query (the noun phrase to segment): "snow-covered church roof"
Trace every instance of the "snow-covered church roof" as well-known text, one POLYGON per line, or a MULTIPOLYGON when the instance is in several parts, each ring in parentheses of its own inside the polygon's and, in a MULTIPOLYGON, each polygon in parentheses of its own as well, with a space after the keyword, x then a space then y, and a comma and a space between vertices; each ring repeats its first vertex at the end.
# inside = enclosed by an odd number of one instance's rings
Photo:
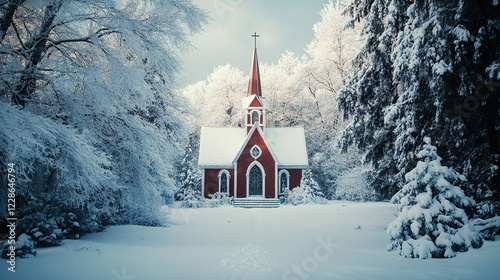
MULTIPOLYGON (((245 128, 202 127, 200 141, 199 164, 200 168, 219 167, 224 167, 228 168, 232 167, 238 153, 250 135, 245 128)), ((270 147, 269 148, 275 156, 280 167, 288 167, 303 168, 307 167, 308 163, 304 129, 301 127, 274 127, 270 128, 265 128, 263 132, 265 140, 270 147)))
POLYGON ((199 158, 199 168, 232 168, 234 164, 239 158, 244 148, 254 133, 258 133, 264 138, 264 142, 277 162, 279 168, 306 168, 308 163, 304 129, 301 127, 265 127, 265 109, 267 106, 265 98, 262 95, 257 55, 257 50, 255 47, 253 55, 248 88, 247 97, 242 99, 242 108, 245 112, 245 128, 202 127, 201 132, 199 158))

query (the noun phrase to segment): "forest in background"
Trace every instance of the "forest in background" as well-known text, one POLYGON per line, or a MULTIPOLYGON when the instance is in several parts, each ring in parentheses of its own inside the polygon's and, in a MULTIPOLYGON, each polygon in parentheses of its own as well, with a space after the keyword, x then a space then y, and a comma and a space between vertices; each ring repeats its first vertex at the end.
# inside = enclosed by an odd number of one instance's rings
MULTIPOLYGON (((464 174, 468 180, 460 186, 482 205, 481 215, 494 216, 498 208, 499 167, 500 154, 498 150, 500 124, 498 91, 500 72, 498 40, 499 22, 494 13, 481 13, 482 10, 497 11, 499 7, 486 2, 478 6, 458 1, 446 4, 407 3, 398 5, 392 1, 353 1, 344 14, 331 2, 321 10, 322 20, 313 26, 314 38, 306 47, 306 55, 301 57, 286 51, 276 64, 260 64, 263 94, 268 102, 267 126, 302 126, 306 128, 306 136, 310 165, 315 179, 328 199, 369 200, 388 200, 405 184, 404 175, 414 167, 418 160, 415 156, 424 143, 424 137, 430 137, 447 165, 464 174)), ((241 99, 245 94, 248 79, 240 69, 227 64, 216 67, 204 80, 186 87, 182 91, 194 108, 195 114, 188 121, 192 130, 187 157, 192 161, 190 173, 196 173, 196 145, 201 125, 238 127, 242 122, 241 99)), ((181 186, 198 186, 197 175, 181 177, 181 186)))
MULTIPOLYGON (((342 13, 330 1, 321 12, 322 20, 313 26, 314 38, 306 47, 306 55, 301 57, 286 51, 276 65, 260 65, 263 95, 268 102, 267 126, 305 126, 309 160, 314 184, 309 190, 327 198, 363 201, 370 200, 390 200, 398 205, 400 213, 387 229, 391 242, 389 249, 409 258, 452 257, 458 252, 480 247, 483 239, 494 239, 499 230, 500 190, 500 97, 498 93, 500 74, 500 23, 498 3, 486 1, 475 3, 464 1, 441 2, 437 1, 377 1, 353 0, 342 13)), ((239 69, 228 64, 216 67, 206 80, 187 86, 182 92, 193 106, 196 114, 188 121, 192 129, 179 183, 179 198, 184 198, 185 190, 200 190, 200 175, 195 166, 200 126, 242 126, 240 100, 245 94, 247 79, 239 69)), ((301 190, 301 196, 310 197, 311 193, 301 190)), ((189 192, 188 200, 198 197, 189 192)))
MULTIPOLYGON (((181 64, 175 53, 189 47, 188 34, 200 31, 208 16, 188 1, 126 1, 122 6, 111 0, 86 1, 78 0, 9 0, 1 5, 0 32, 0 165, 15 163, 18 233, 30 234, 40 246, 57 245, 64 238, 75 238, 81 234, 101 230, 111 224, 164 225, 166 221, 160 207, 182 189, 199 189, 199 177, 196 163, 198 135, 201 125, 238 126, 242 116, 240 108, 248 80, 240 70, 228 64, 218 67, 204 80, 178 91, 176 82, 181 64)), ((500 117, 498 88, 500 76, 500 33, 499 4, 494 1, 469 2, 354 0, 343 15, 329 2, 321 12, 322 20, 313 27, 314 37, 302 58, 287 51, 276 64, 261 65, 263 93, 269 103, 268 126, 305 126, 312 176, 327 199, 387 200, 398 194, 411 200, 423 189, 411 189, 406 177, 425 157, 418 157, 424 147, 436 147, 438 153, 429 158, 454 170, 443 174, 476 203, 468 205, 467 216, 487 219, 499 215, 500 117)), ((7 210, 7 188, 0 188, 1 208, 7 210)), ((8 183, 6 167, 1 174, 4 187, 8 183)), ((2 210, 2 221, 8 214, 2 210)))
MULTIPOLYGON (((360 28, 346 29, 349 18, 331 2, 320 12, 322 20, 313 26, 314 38, 306 47, 306 55, 300 57, 289 51, 284 52, 276 64, 259 64, 263 95, 267 102, 266 114, 267 126, 274 127, 287 127, 300 126, 305 127, 308 155, 313 176, 318 183, 323 194, 329 199, 344 199, 362 201, 383 199, 369 184, 374 171, 370 163, 362 162, 362 155, 356 147, 352 147, 343 153, 339 143, 343 131, 349 121, 344 119, 338 108, 337 95, 345 84, 348 76, 352 71, 351 62, 363 44, 360 28)), ((180 180, 181 193, 184 188, 201 189, 200 174, 197 169, 197 148, 201 126, 237 127, 242 125, 243 115, 241 105, 242 98, 246 96, 248 77, 241 70, 229 64, 216 67, 213 72, 207 75, 207 79, 188 86, 180 92, 188 99, 195 113, 188 119, 191 130, 188 153, 180 180)))

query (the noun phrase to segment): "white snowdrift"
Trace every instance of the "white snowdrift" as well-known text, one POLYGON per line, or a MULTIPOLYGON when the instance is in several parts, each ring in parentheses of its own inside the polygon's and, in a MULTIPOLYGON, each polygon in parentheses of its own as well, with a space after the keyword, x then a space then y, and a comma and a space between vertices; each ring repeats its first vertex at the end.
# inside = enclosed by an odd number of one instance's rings
POLYGON ((261 280, 274 279, 450 279, 497 279, 500 274, 498 263, 500 256, 500 242, 485 242, 482 248, 459 254, 453 259, 407 259, 386 250, 387 242, 386 227, 394 218, 397 212, 396 206, 388 203, 366 203, 334 202, 327 205, 284 206, 274 209, 245 209, 226 207, 203 209, 171 209, 172 226, 163 228, 134 226, 114 226, 104 232, 88 235, 79 240, 66 240, 64 246, 39 249, 36 258, 16 260, 16 273, 8 272, 6 262, 0 270, 0 279, 33 279, 74 280, 103 279, 107 280, 204 279, 257 279, 261 280))

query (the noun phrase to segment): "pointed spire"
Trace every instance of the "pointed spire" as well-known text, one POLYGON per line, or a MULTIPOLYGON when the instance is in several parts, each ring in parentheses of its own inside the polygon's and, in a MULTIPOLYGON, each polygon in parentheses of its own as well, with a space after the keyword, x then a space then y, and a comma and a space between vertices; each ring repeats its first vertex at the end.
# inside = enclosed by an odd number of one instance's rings
POLYGON ((260 77, 258 61, 257 54, 257 49, 255 48, 254 50, 252 62, 252 67, 250 72, 250 76, 248 88, 247 96, 250 96, 254 94, 258 96, 262 96, 260 77))

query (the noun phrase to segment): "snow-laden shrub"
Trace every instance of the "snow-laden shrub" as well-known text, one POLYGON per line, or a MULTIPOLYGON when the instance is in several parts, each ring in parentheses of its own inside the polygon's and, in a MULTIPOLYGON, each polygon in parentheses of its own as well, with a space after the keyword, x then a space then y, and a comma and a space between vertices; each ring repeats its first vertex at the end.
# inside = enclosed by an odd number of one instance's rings
MULTIPOLYGON (((8 103, 0 101, 0 131, 10 131, 0 135, 0 162, 15 164, 17 212, 19 222, 15 232, 19 234, 25 233, 32 236, 36 246, 58 245, 63 238, 73 238, 77 235, 102 229, 111 222, 118 210, 116 198, 121 188, 116 183, 116 177, 111 172, 111 162, 109 157, 101 151, 92 146, 85 131, 81 132, 58 122, 12 106, 8 103), (33 236, 37 231, 41 229, 37 237, 33 236)), ((6 200, 0 200, 1 208, 6 209, 6 200)), ((0 182, 6 182, 6 178, 0 173, 0 182)), ((4 219, 7 212, 1 212, 4 219)), ((2 189, 0 193, 6 195, 2 189)))
POLYGON ((10 244, 8 240, 3 244, 3 248, 1 256, 2 258, 9 259, 12 254, 11 248, 13 245, 14 249, 15 257, 28 258, 35 257, 37 253, 35 249, 34 250, 35 245, 30 236, 23 233, 17 239, 16 244, 10 244))
POLYGON ((471 224, 473 224, 475 229, 481 234, 484 239, 489 240, 495 240, 496 235, 500 234, 500 216, 494 216, 494 217, 486 219, 484 219, 478 218, 471 221, 471 224))
MULTIPOLYGON (((476 213, 475 211, 476 218, 470 222, 474 224, 477 231, 479 231, 485 240, 495 240, 496 235, 500 234, 500 216, 497 215, 496 209, 500 209, 500 201, 496 201, 492 200, 481 201, 476 207, 476 213)), ((492 194, 489 194, 491 198, 492 194)))
POLYGON ((483 240, 481 236, 470 223, 464 208, 469 208, 475 206, 475 202, 470 197, 466 196, 461 188, 451 183, 465 181, 465 177, 452 169, 441 165, 441 159, 437 154, 436 147, 431 145, 430 138, 425 137, 423 148, 417 155, 420 160, 415 168, 405 175, 406 183, 401 190, 393 196, 392 201, 399 203, 400 215, 387 227, 387 233, 390 237, 389 250, 396 250, 401 255, 408 258, 432 258, 454 257, 457 252, 463 252, 471 248, 477 248, 482 246, 483 240))
POLYGON ((71 213, 62 213, 56 210, 52 210, 53 214, 48 214, 41 212, 36 212, 26 216, 19 220, 19 229, 23 232, 25 232, 31 236, 36 247, 58 246, 63 244, 63 239, 77 239, 83 231, 82 230, 75 214, 71 213))
POLYGON ((185 188, 182 193, 178 197, 180 201, 181 199, 180 207, 185 208, 199 208, 204 207, 204 200, 202 196, 200 191, 192 189, 193 188, 185 188))
POLYGON ((230 194, 217 192, 209 195, 209 199, 202 197, 201 192, 197 190, 194 190, 190 188, 185 188, 182 193, 178 193, 178 197, 181 202, 180 205, 181 208, 202 208, 206 207, 210 208, 217 207, 225 205, 231 205, 234 198, 228 195, 230 194))
POLYGON ((334 198, 339 200, 360 201, 370 201, 376 199, 376 195, 373 189, 370 184, 370 178, 372 175, 373 170, 369 166, 361 165, 348 170, 340 175, 336 180, 336 186, 334 198))
POLYGON ((231 205, 234 198, 228 195, 230 194, 226 193, 217 192, 209 195, 210 199, 206 200, 205 201, 205 206, 208 207, 217 207, 227 205, 231 205))
POLYGON ((292 189, 289 193, 287 198, 285 200, 289 203, 293 205, 306 204, 326 204, 327 200, 324 196, 320 189, 320 187, 317 182, 313 179, 311 170, 304 171, 301 181, 300 186, 292 189))

